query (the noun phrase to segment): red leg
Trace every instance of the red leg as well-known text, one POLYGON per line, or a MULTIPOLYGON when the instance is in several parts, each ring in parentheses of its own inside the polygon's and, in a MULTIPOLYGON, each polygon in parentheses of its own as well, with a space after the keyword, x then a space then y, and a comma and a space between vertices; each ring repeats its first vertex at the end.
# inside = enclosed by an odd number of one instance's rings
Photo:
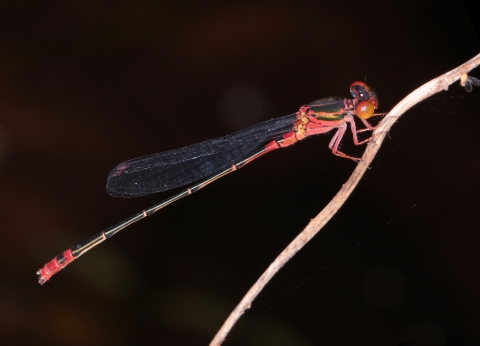
POLYGON ((372 131, 376 128, 372 126, 371 126, 366 119, 360 119, 362 122, 366 127, 367 128, 363 129, 357 130, 357 133, 359 133, 367 131, 372 131))
MULTIPOLYGON (((342 127, 338 128, 338 129, 335 134, 332 138, 329 144, 329 149, 332 149, 335 143, 336 142, 339 135, 342 131, 342 127)), ((342 135, 343 137, 343 135, 345 131, 343 131, 342 135)))
POLYGON ((339 127, 331 142, 330 143, 329 148, 333 149, 332 150, 332 153, 335 155, 353 160, 357 162, 361 160, 361 159, 346 155, 338 150, 338 147, 347 128, 347 124, 342 125, 344 126, 339 127), (333 143, 333 148, 332 146, 333 143))
MULTIPOLYGON (((372 131, 376 129, 377 127, 378 126, 373 126, 368 123, 367 119, 364 119, 360 118, 360 119, 362 122, 367 128, 365 129, 358 130, 357 133, 368 131, 372 131)), ((377 113, 371 116, 373 117, 377 117, 382 116, 388 113, 377 113)))
MULTIPOLYGON (((370 130, 371 131, 375 130, 376 126, 371 126, 366 119, 364 119, 360 118, 360 119, 366 127, 366 129, 362 129, 357 131, 357 133, 359 133, 370 130)), ((372 117, 375 116, 383 116, 387 114, 388 113, 375 113, 377 114, 373 114, 372 117)))
POLYGON ((350 115, 345 117, 345 121, 350 123, 352 135, 353 135, 353 140, 355 144, 355 145, 359 145, 363 144, 367 142, 372 138, 370 137, 368 138, 360 142, 359 142, 357 137, 357 133, 361 132, 361 130, 359 131, 356 130, 356 127, 355 122, 353 116, 350 115))

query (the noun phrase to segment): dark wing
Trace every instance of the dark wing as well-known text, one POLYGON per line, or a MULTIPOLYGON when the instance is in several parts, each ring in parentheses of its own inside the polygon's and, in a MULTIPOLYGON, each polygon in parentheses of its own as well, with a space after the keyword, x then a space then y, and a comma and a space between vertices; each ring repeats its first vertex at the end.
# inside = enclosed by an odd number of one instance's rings
POLYGON ((252 154, 268 142, 293 129, 293 122, 296 117, 296 113, 257 124, 248 128, 220 138, 205 141, 178 149, 137 158, 121 163, 109 174, 106 189, 111 196, 134 197, 146 195, 171 189, 198 181, 222 171, 252 154))

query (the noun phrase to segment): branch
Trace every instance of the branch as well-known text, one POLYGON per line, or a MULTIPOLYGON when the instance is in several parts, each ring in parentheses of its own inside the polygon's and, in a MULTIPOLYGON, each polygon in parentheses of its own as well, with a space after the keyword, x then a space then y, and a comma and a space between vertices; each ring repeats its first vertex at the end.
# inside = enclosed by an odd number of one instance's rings
POLYGON ((447 90, 450 85, 461 78, 465 79, 467 73, 480 64, 480 53, 473 58, 460 66, 434 79, 415 90, 406 97, 389 112, 371 135, 375 139, 370 141, 360 162, 348 180, 337 194, 329 203, 282 252, 267 269, 250 289, 224 323, 211 342, 209 346, 218 346, 222 344, 230 330, 243 313, 250 308, 252 302, 275 274, 309 241, 313 238, 341 207, 353 191, 376 155, 387 133, 400 116, 413 106, 427 98, 443 90, 447 90))

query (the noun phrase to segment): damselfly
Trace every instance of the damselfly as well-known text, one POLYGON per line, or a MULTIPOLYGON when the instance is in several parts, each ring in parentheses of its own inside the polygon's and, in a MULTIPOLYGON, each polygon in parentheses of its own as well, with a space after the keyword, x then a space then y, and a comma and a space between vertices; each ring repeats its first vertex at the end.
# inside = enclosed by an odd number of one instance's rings
POLYGON ((248 163, 271 151, 289 146, 309 136, 328 132, 337 129, 329 144, 333 154, 356 161, 361 160, 343 153, 338 149, 349 123, 355 145, 365 144, 370 138, 360 141, 356 138, 358 133, 375 130, 366 120, 374 116, 384 115, 373 113, 379 104, 376 95, 364 82, 355 82, 350 86, 351 99, 324 98, 301 107, 298 112, 279 118, 266 121, 224 137, 210 140, 178 149, 142 157, 121 163, 109 174, 107 182, 107 191, 111 196, 134 197, 151 194, 190 184, 192 185, 179 193, 134 215, 127 219, 102 231, 90 239, 65 251, 49 262, 37 272, 40 284, 44 283, 60 270, 89 250, 133 223, 150 215, 176 201, 199 190, 214 181, 242 167, 248 163), (357 116, 366 128, 357 130, 353 116, 357 116))

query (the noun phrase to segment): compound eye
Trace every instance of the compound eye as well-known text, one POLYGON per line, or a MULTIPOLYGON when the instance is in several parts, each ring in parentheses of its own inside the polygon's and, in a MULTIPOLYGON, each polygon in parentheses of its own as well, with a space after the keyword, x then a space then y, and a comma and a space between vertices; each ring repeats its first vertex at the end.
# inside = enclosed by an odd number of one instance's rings
POLYGON ((367 119, 371 117, 374 113, 375 108, 371 102, 367 101, 362 101, 357 105, 355 109, 356 113, 357 116, 362 119, 367 119))

